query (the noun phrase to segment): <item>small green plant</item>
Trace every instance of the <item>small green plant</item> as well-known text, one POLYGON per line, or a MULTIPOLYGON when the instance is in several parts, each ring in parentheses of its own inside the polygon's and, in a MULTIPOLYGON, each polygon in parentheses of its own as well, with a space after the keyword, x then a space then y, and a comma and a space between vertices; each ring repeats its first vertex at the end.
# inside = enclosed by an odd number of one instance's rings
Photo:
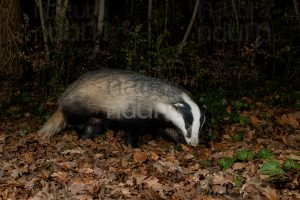
POLYGON ((47 169, 52 172, 53 170, 54 172, 55 165, 56 164, 52 161, 49 161, 46 166, 47 169))
POLYGON ((23 136, 31 132, 31 128, 27 127, 25 128, 23 128, 18 131, 17 130, 17 134, 23 136))
POLYGON ((211 160, 201 160, 200 162, 200 166, 204 168, 211 167, 212 165, 212 164, 211 160))
POLYGON ((232 167, 233 163, 234 165, 235 159, 236 158, 230 157, 222 157, 224 158, 220 158, 218 162, 218 165, 222 168, 220 169, 225 170, 231 167, 232 167))
POLYGON ((283 168, 288 171, 293 169, 300 170, 300 164, 298 163, 294 160, 290 158, 288 158, 283 164, 283 168))
POLYGON ((20 96, 21 103, 26 104, 26 103, 30 103, 32 98, 31 97, 30 93, 28 92, 23 92, 20 96))
POLYGON ((250 120, 249 117, 245 116, 242 116, 242 114, 239 118, 239 123, 241 126, 245 126, 250 124, 250 120))
POLYGON ((240 150, 236 152, 236 158, 241 161, 246 162, 253 159, 254 155, 250 150, 240 150))
POLYGON ((179 152, 182 152, 183 150, 181 144, 177 144, 175 147, 175 150, 179 152))
POLYGON ((274 153, 269 150, 265 148, 263 148, 259 150, 257 154, 257 157, 261 159, 263 159, 270 160, 275 158, 275 157, 274 153))
POLYGON ((250 120, 249 117, 241 115, 238 113, 233 112, 230 117, 233 122, 237 123, 242 126, 245 126, 250 124, 250 120))
POLYGON ((270 161, 266 163, 265 163, 260 167, 259 172, 263 175, 273 176, 276 175, 282 175, 284 172, 279 162, 275 161, 270 161))
POLYGON ((233 141, 238 142, 242 141, 244 136, 243 137, 243 133, 237 132, 238 133, 234 133, 231 138, 232 138, 233 141))
POLYGON ((216 131, 212 131, 208 133, 208 137, 209 141, 217 141, 220 137, 219 133, 216 131))
POLYGON ((43 116, 46 112, 46 111, 42 105, 35 104, 33 110, 34 108, 34 113, 39 116, 43 116))
POLYGON ((144 39, 143 39, 141 31, 142 27, 142 25, 140 24, 136 26, 134 30, 129 33, 129 42, 128 47, 122 49, 123 53, 125 54, 125 58, 128 70, 135 70, 136 66, 141 64, 143 59, 140 55, 141 52, 139 52, 140 48, 142 48, 142 43, 145 43, 144 39))
POLYGON ((197 94, 196 93, 196 98, 201 99, 201 104, 207 106, 206 110, 208 111, 207 116, 207 126, 214 129, 218 129, 224 120, 229 115, 226 109, 228 105, 227 98, 226 96, 228 95, 227 92, 221 89, 217 89, 219 90, 209 90, 205 93, 197 96, 197 94))
POLYGON ((245 178, 240 175, 234 175, 233 178, 233 182, 235 187, 239 190, 240 190, 245 183, 246 182, 245 178))
POLYGON ((239 111, 243 109, 248 108, 248 104, 240 100, 237 100, 232 103, 233 108, 237 111, 239 111))

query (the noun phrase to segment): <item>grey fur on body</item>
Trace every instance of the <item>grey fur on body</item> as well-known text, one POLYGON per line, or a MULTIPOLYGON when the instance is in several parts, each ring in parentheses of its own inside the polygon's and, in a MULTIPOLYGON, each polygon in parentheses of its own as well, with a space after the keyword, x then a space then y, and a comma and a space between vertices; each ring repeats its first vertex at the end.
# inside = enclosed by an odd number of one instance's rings
POLYGON ((59 100, 59 105, 58 110, 39 131, 39 133, 48 136, 52 135, 60 131, 68 125, 74 125, 87 126, 86 131, 89 127, 89 122, 91 118, 99 119, 99 126, 105 125, 106 121, 115 121, 119 122, 124 121, 129 122, 130 126, 134 125, 139 126, 139 124, 131 123, 141 119, 140 123, 145 123, 154 119, 155 123, 159 123, 162 119, 168 125, 165 127, 166 134, 171 133, 169 137, 177 139, 184 138, 183 141, 193 146, 197 145, 199 141, 198 139, 200 131, 205 121, 205 117, 198 107, 186 92, 164 81, 134 73, 128 71, 114 70, 101 70, 86 73, 68 87, 59 100), (176 137, 175 132, 179 134, 176 137))

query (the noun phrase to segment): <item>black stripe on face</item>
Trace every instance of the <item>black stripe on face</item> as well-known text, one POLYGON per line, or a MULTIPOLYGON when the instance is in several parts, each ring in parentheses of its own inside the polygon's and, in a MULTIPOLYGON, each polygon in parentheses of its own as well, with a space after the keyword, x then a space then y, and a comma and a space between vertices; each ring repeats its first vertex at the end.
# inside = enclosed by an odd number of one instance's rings
POLYGON ((192 124, 194 119, 191 111, 191 107, 186 103, 184 102, 181 102, 174 104, 174 106, 177 110, 182 116, 185 122, 185 127, 187 131, 187 137, 190 138, 191 136, 191 132, 192 124))

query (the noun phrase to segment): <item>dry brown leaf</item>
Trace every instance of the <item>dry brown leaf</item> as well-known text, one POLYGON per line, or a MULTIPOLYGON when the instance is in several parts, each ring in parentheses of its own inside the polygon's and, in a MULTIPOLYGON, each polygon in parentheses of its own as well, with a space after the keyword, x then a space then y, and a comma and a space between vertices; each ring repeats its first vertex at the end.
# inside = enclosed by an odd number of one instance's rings
POLYGON ((151 188, 155 191, 159 193, 160 197, 165 198, 163 199, 167 198, 164 196, 163 189, 164 188, 162 184, 160 184, 158 179, 156 177, 152 177, 152 176, 148 178, 143 181, 151 188))
POLYGON ((149 200, 158 200, 163 199, 158 195, 160 194, 158 194, 151 188, 147 189, 145 189, 142 191, 141 192, 142 199, 149 200))
POLYGON ((0 133, 0 144, 3 143, 4 145, 5 142, 5 140, 7 137, 8 136, 2 133, 0 133))
POLYGON ((136 180, 136 184, 138 185, 142 184, 147 177, 148 176, 145 176, 141 174, 133 174, 133 178, 136 180))
POLYGON ((226 108, 227 112, 227 113, 231 113, 232 112, 232 108, 233 107, 229 106, 226 108))
POLYGON ((246 164, 245 163, 237 162, 235 163, 234 164, 232 167, 233 170, 238 170, 245 169, 246 168, 246 164))
POLYGON ((53 200, 55 199, 53 195, 45 191, 39 191, 36 195, 28 199, 29 200, 45 200, 45 199, 49 200, 53 200))
POLYGON ((187 146, 183 144, 181 144, 182 149, 183 151, 187 151, 188 152, 192 150, 187 146))
POLYGON ((114 138, 114 132, 112 130, 108 130, 105 134, 108 139, 110 139, 110 140, 114 138))
POLYGON ((158 184, 159 180, 155 177, 151 177, 153 176, 150 177, 143 181, 148 184, 149 187, 156 188, 160 187, 161 185, 159 182, 158 184))
POLYGON ((147 160, 147 156, 142 152, 140 150, 136 150, 138 151, 135 151, 134 155, 133 155, 135 162, 142 163, 146 161, 147 160))
POLYGON ((28 180, 24 186, 25 189, 27 190, 31 190, 34 186, 34 181, 32 180, 29 181, 28 180))
POLYGON ((257 116, 250 116, 251 123, 256 126, 259 126, 261 124, 261 120, 256 117, 257 116))
POLYGON ((270 200, 280 200, 280 198, 277 194, 277 193, 276 189, 273 189, 269 187, 265 187, 267 188, 261 188, 263 192, 264 195, 270 200))
POLYGON ((85 194, 79 194, 81 195, 76 195, 76 200, 93 200, 93 196, 85 194))
POLYGON ((66 150, 61 153, 64 155, 69 154, 73 155, 71 154, 84 154, 84 152, 82 148, 78 147, 78 148, 70 150, 66 150))
POLYGON ((226 192, 226 187, 225 186, 217 185, 213 185, 212 188, 213 191, 219 194, 225 194, 226 192))
POLYGON ((77 169, 78 163, 73 161, 74 162, 65 162, 59 163, 59 167, 60 166, 65 169, 69 169, 74 170, 76 167, 77 169))
POLYGON ((212 184, 215 185, 224 185, 231 182, 231 180, 224 175, 223 172, 219 172, 221 173, 216 173, 212 175, 212 184))
POLYGON ((29 152, 22 154, 22 156, 28 164, 31 164, 35 161, 33 157, 32 152, 29 152))
POLYGON ((50 172, 47 170, 43 170, 39 172, 41 173, 38 174, 38 177, 42 178, 44 180, 48 180, 50 176, 50 172))
POLYGON ((300 111, 292 113, 282 115, 279 120, 279 123, 283 125, 290 125, 295 129, 299 128, 300 112, 300 111))
POLYGON ((184 158, 187 160, 191 160, 195 158, 196 157, 192 154, 186 154, 184 158))
POLYGON ((51 177, 55 177, 57 182, 64 184, 68 181, 68 174, 65 172, 56 172, 52 174, 51 177))
POLYGON ((150 155, 151 155, 151 159, 155 161, 156 161, 160 158, 159 157, 155 152, 151 152, 150 155))
POLYGON ((157 163, 166 168, 168 170, 166 171, 173 172, 177 171, 182 172, 182 168, 177 164, 176 163, 168 162, 158 161, 157 163))
POLYGON ((298 155, 292 154, 291 153, 288 157, 294 160, 300 161, 300 156, 298 155))
POLYGON ((70 183, 69 189, 71 193, 76 194, 83 194, 90 193, 92 194, 96 192, 100 189, 100 182, 96 180, 94 180, 87 178, 75 178, 71 180, 70 183))

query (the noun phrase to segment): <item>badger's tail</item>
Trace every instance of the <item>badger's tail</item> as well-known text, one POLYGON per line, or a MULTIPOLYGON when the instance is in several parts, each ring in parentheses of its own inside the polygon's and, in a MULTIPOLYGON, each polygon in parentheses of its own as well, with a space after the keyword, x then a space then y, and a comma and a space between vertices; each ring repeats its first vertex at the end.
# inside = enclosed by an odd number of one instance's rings
POLYGON ((42 137, 50 137, 59 132, 67 126, 65 125, 67 125, 65 121, 64 114, 59 110, 55 112, 42 127, 39 131, 38 129, 38 134, 42 137))

